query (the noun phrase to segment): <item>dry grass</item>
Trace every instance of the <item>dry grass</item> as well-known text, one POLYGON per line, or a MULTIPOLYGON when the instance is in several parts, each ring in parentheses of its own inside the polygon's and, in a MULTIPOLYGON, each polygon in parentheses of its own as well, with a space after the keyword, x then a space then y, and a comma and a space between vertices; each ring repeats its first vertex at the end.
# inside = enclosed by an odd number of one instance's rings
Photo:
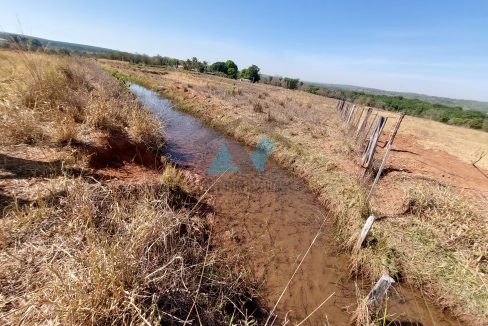
POLYGON ((141 108, 134 96, 127 90, 123 88, 94 62, 77 58, 55 56, 24 52, 2 51, 0 55, 0 95, 2 99, 0 105, 1 143, 6 144, 26 143, 31 144, 55 144, 61 146, 82 140, 85 135, 95 130, 103 130, 110 133, 115 131, 125 133, 133 142, 142 143, 157 150, 161 145, 161 125, 148 110, 141 108))
POLYGON ((258 113, 262 113, 264 112, 263 107, 260 103, 255 103, 253 106, 253 108, 254 112, 258 113))
MULTIPOLYGON (((171 72, 163 76, 150 76, 140 72, 138 68, 124 63, 106 61, 104 64, 142 82, 170 99, 181 109, 197 116, 207 123, 252 146, 256 145, 263 134, 272 139, 277 146, 271 157, 305 180, 311 189, 317 193, 320 200, 333 210, 337 218, 337 240, 348 247, 353 244, 370 210, 364 199, 365 188, 356 181, 360 172, 355 161, 356 153, 345 139, 333 108, 335 101, 315 95, 264 85, 250 85, 212 76, 171 72), (254 107, 257 97, 268 114, 256 114, 254 107), (225 90, 234 87, 242 88, 242 95, 229 96, 225 90), (182 92, 181 87, 188 84, 194 85, 189 92, 182 92), (264 98, 258 97, 265 92, 269 95, 264 98), (266 117, 270 114, 272 121, 266 117)), ((449 307, 458 315, 474 324, 481 324, 488 319, 488 311, 486 307, 486 274, 475 263, 486 259, 486 216, 475 210, 466 210, 470 204, 464 201, 458 191, 441 189, 433 204, 429 202, 433 194, 422 188, 409 191, 405 198, 410 207, 410 211, 394 218, 384 218, 375 223, 372 234, 367 241, 367 245, 353 260, 355 271, 376 279, 386 270, 397 279, 419 287, 442 307, 449 307), (442 217, 450 211, 448 218, 442 217), (437 207, 432 210, 425 207, 437 207)), ((477 134, 474 130, 452 127, 461 132, 477 134)), ((408 120, 402 128, 402 132, 409 128, 408 120)))
MULTIPOLYGON (((483 315, 488 316, 488 281, 486 276, 488 272, 488 215, 479 212, 466 200, 462 200, 452 188, 429 183, 424 183, 408 189, 408 210, 417 218, 412 218, 407 229, 406 236, 410 238, 412 243, 421 244, 415 252, 416 258, 415 262, 423 262, 425 269, 418 271, 410 265, 411 273, 417 283, 435 283, 431 281, 437 275, 444 280, 438 286, 444 289, 440 293, 455 291, 457 297, 463 301, 465 306, 477 310, 483 315)), ((449 297, 438 296, 437 300, 451 301, 449 297)))
MULTIPOLYGON (((446 248, 461 248, 469 250, 474 255, 479 257, 488 252, 488 225, 486 222, 488 217, 476 211, 474 207, 465 199, 464 200, 450 187, 437 184, 433 184, 425 182, 415 185, 407 190, 407 208, 408 212, 414 214, 417 220, 423 222, 430 224, 437 233, 436 238, 443 239, 446 248)), ((483 272, 488 272, 488 269, 483 272)))
POLYGON ((9 211, 0 223, 1 250, 0 255, 0 321, 4 324, 143 324, 177 323, 187 318, 199 324, 224 324, 227 314, 233 311, 233 304, 242 307, 245 272, 224 255, 214 250, 209 250, 208 227, 199 215, 175 211, 171 205, 171 188, 161 183, 147 185, 111 186, 87 183, 80 179, 66 178, 64 195, 37 201, 33 205, 22 207, 18 206, 9 211))

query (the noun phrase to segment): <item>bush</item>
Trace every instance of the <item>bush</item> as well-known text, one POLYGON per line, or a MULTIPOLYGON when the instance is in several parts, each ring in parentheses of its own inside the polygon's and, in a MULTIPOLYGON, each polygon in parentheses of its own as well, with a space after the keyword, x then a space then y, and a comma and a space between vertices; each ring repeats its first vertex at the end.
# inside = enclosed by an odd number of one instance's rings
POLYGON ((320 89, 320 87, 315 85, 310 85, 308 89, 308 93, 309 92, 313 94, 317 94, 317 93, 320 89))
POLYGON ((285 77, 284 80, 286 89, 287 88, 293 90, 297 89, 300 81, 298 80, 300 79, 296 79, 285 77))
POLYGON ((253 111, 259 113, 263 113, 264 111, 262 105, 259 103, 255 103, 253 106, 253 111))
POLYGON ((259 82, 260 78, 259 72, 260 70, 260 68, 255 65, 251 65, 251 66, 241 71, 240 76, 242 78, 251 80, 254 83, 259 82))

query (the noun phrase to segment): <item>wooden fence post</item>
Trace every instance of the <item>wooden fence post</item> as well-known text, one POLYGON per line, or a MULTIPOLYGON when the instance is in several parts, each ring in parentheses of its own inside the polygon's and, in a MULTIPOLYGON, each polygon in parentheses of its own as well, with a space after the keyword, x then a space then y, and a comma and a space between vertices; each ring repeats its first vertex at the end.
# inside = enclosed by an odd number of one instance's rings
POLYGON ((359 251, 371 228, 375 220, 375 216, 371 215, 372 216, 369 216, 359 235, 358 240, 354 248, 354 251, 359 251))
POLYGON ((346 118, 348 114, 351 107, 350 103, 346 103, 345 107, 342 113, 341 119, 344 121, 346 118))
POLYGON ((366 139, 370 138, 370 132, 376 124, 377 122, 378 114, 376 113, 373 117, 371 123, 367 128, 366 132, 361 135, 359 139, 359 144, 361 145, 360 149, 364 148, 364 145, 366 141, 366 139))
POLYGON ((387 273, 384 273, 376 283, 373 288, 370 292, 367 297, 368 306, 376 312, 381 305, 386 294, 391 285, 395 283, 394 279, 390 277, 387 273))
POLYGON ((371 187, 366 199, 367 203, 369 201, 374 191, 376 185, 380 177, 383 170, 389 155, 389 153, 391 149, 391 145, 392 144, 388 143, 384 156, 381 163, 378 171, 371 187))
POLYGON ((389 138, 388 143, 393 143, 394 138, 395 138, 398 131, 400 127, 400 125, 405 115, 406 114, 402 112, 398 118, 390 134, 389 138))
POLYGON ((382 173, 390 152, 394 140, 399 129, 401 123, 405 115, 404 113, 401 113, 394 126, 390 134, 387 146, 385 152, 385 153, 378 171, 374 181, 372 185, 368 195, 365 201, 369 201, 374 192, 375 187, 382 173))
POLYGON ((346 127, 348 131, 349 127, 349 126, 351 122, 352 117, 354 114, 356 110, 356 105, 353 105, 349 113, 348 114, 346 122, 346 127))
POLYGON ((376 150, 377 144, 382 132, 387 120, 387 118, 379 115, 379 119, 378 119, 367 147, 365 151, 364 152, 362 159, 362 166, 368 169, 370 166, 376 150))
POLYGON ((352 130, 356 129, 360 121, 364 111, 364 107, 362 106, 361 105, 360 110, 357 110, 358 114, 355 115, 354 120, 351 125, 350 128, 350 130, 352 130))
POLYGON ((365 115, 362 116, 360 120, 359 124, 356 130, 355 137, 356 143, 358 139, 358 138, 363 132, 366 127, 369 118, 372 112, 372 108, 370 107, 368 107, 365 115))

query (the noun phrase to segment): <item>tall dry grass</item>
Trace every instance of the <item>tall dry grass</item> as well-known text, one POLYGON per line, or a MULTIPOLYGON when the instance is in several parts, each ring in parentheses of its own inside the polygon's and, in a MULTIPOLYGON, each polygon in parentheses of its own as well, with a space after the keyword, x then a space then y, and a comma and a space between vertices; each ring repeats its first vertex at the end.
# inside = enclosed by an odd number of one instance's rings
POLYGON ((132 94, 91 60, 66 56, 59 56, 19 51, 1 51, 0 56, 0 111, 1 143, 6 144, 26 143, 31 144, 55 144, 61 146, 83 140, 85 136, 94 130, 123 133, 134 142, 141 143, 155 149, 160 148, 162 141, 160 120, 154 118, 149 110, 143 108, 132 94))
MULTIPOLYGON (((419 222, 429 224, 437 234, 437 238, 442 239, 444 243, 444 247, 451 249, 460 249, 469 250, 475 259, 481 257, 488 252, 488 216, 479 211, 465 199, 449 186, 426 182, 420 183, 407 189, 407 200, 406 204, 408 212, 416 216, 419 222)), ((485 267, 484 272, 488 272, 485 267)))
MULTIPOLYGON (((33 205, 11 209, 0 222, 0 323, 5 324, 178 324, 187 319, 194 324, 215 325, 224 323, 234 310, 234 305, 242 309, 245 291, 248 287, 244 280, 244 271, 225 255, 209 248, 209 227, 199 215, 180 212, 171 207, 171 188, 161 183, 123 186, 106 186, 96 183, 88 183, 80 179, 66 179, 65 195, 37 201, 33 205)), ((244 319, 237 313, 235 320, 244 319)))

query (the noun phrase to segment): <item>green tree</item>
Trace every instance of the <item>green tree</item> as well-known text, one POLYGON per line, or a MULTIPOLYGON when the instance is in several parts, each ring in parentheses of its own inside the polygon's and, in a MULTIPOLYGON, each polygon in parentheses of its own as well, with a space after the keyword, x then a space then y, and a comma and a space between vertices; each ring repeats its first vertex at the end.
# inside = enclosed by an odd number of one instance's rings
POLYGON ((42 47, 42 43, 40 42, 41 41, 35 38, 33 38, 29 40, 29 45, 33 48, 38 48, 42 47))
POLYGON ((211 65, 210 65, 209 69, 214 72, 220 72, 226 74, 227 74, 227 68, 224 62, 216 62, 211 65))
POLYGON ((242 78, 251 80, 253 83, 258 82, 259 82, 260 78, 260 77, 259 73, 260 69, 259 67, 255 65, 251 65, 251 66, 241 71, 240 76, 242 78))
POLYGON ((293 90, 298 88, 299 82, 300 82, 299 79, 295 79, 286 77, 284 79, 286 88, 291 89, 293 90))
POLYGON ((226 68, 226 72, 225 73, 231 78, 237 79, 238 69, 238 68, 236 64, 231 60, 227 60, 225 63, 226 68))
POLYGON ((320 89, 320 87, 312 84, 312 85, 309 86, 308 91, 309 92, 313 94, 317 94, 317 93, 320 89))
POLYGON ((238 73, 235 68, 231 67, 229 68, 228 68, 227 72, 227 76, 231 78, 236 79, 237 77, 237 73, 238 73))

